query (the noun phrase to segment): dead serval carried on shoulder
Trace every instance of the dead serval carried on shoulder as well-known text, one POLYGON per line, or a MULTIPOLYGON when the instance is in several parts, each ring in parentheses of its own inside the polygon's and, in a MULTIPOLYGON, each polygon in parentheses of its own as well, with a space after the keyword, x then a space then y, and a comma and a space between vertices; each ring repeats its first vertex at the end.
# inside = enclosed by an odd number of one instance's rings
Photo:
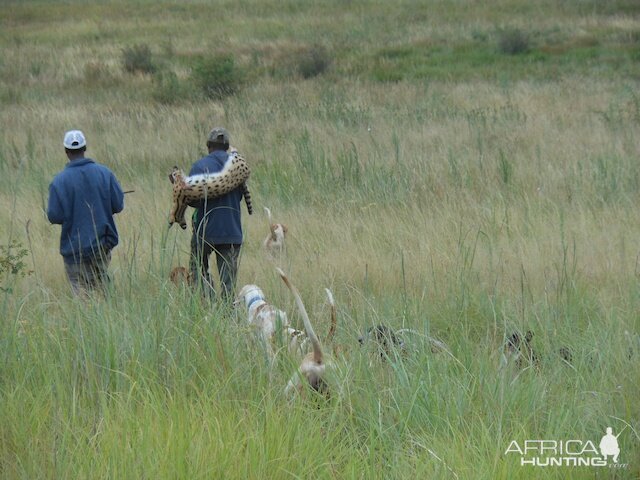
POLYGON ((188 204, 197 201, 219 197, 228 193, 239 187, 243 188, 243 193, 249 215, 253 211, 250 193, 246 183, 250 175, 250 168, 246 161, 236 150, 232 148, 222 170, 216 173, 185 176, 182 170, 175 166, 169 175, 169 179, 173 185, 173 203, 169 217, 169 228, 177 222, 184 230, 187 226, 184 216, 188 204))

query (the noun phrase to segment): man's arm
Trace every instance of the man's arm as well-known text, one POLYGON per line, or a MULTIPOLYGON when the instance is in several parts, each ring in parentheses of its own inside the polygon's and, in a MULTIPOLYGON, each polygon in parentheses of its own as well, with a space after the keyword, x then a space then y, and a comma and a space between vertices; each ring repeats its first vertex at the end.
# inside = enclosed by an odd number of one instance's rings
POLYGON ((124 206, 124 194, 115 176, 116 175, 111 174, 110 186, 111 192, 111 201, 112 213, 115 214, 119 213, 123 210, 124 206))
POLYGON ((62 224, 64 220, 64 210, 59 198, 58 193, 52 182, 49 187, 49 194, 47 212, 47 216, 50 223, 55 224, 62 224))

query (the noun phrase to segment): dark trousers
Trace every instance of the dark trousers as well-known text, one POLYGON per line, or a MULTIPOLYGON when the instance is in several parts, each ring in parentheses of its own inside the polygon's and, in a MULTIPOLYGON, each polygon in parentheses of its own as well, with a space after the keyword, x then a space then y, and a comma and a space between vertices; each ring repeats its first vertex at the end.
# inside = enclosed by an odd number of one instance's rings
POLYGON ((82 259, 79 263, 65 262, 65 270, 75 296, 83 295, 95 290, 101 291, 102 293, 106 293, 106 288, 110 281, 107 271, 111 260, 111 251, 106 251, 95 257, 82 259))
POLYGON ((217 244, 213 245, 194 235, 192 238, 191 247, 190 269, 195 288, 201 288, 205 294, 215 299, 215 289, 212 277, 209 270, 209 260, 212 253, 215 253, 218 273, 220 280, 220 286, 222 297, 227 301, 231 302, 234 296, 238 267, 238 262, 241 246, 241 244, 217 244))

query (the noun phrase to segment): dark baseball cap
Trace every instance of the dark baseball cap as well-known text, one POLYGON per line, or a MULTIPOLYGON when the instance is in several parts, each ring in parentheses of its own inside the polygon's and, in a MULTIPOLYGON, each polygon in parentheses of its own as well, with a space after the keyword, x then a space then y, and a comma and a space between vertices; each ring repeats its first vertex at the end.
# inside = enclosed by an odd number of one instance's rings
POLYGON ((230 138, 229 134, 226 129, 220 127, 216 127, 211 130, 208 137, 208 142, 224 144, 230 144, 230 138))

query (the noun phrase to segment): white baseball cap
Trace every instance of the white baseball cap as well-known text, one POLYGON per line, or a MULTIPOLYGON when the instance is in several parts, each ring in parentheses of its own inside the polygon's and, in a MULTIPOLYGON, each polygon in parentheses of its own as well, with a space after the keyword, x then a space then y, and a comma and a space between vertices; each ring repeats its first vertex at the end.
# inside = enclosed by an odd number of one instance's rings
POLYGON ((63 144, 66 149, 73 150, 79 149, 86 146, 86 140, 84 135, 82 131, 78 130, 70 130, 65 133, 63 144))

